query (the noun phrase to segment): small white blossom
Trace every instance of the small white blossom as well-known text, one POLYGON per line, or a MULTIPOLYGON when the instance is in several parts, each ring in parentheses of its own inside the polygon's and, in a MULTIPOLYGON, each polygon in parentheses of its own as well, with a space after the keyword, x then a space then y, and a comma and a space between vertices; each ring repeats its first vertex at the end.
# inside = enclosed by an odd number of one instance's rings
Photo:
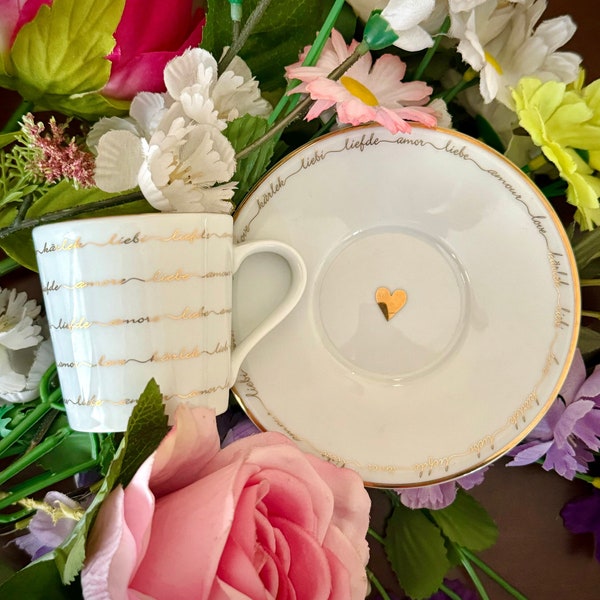
POLYGON ((108 192, 124 191, 139 186, 146 199, 158 210, 177 212, 232 212, 231 201, 237 183, 231 182, 236 166, 234 149, 222 132, 228 122, 244 114, 264 116, 271 107, 261 96, 258 86, 244 62, 237 57, 221 76, 217 78, 217 63, 210 53, 195 47, 167 64, 164 75, 167 94, 142 93, 133 98, 128 119, 102 119, 93 127, 87 142, 97 152, 95 177, 97 186, 108 192))
POLYGON ((37 389, 42 376, 54 360, 51 343, 41 335, 42 327, 37 321, 41 308, 34 300, 28 300, 25 292, 18 293, 14 290, 5 289, 0 291, 0 399, 9 402, 25 402, 38 397, 37 389))
POLYGON ((398 37, 393 45, 408 51, 418 51, 433 45, 433 40, 430 34, 422 27, 422 23, 430 17, 435 7, 435 0, 390 0, 380 15, 387 21, 398 37))

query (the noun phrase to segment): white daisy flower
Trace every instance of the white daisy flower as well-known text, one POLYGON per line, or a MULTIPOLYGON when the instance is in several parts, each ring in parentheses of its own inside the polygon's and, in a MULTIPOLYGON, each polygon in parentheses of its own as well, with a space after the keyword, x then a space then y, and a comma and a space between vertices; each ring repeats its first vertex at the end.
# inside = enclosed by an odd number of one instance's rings
POLYGON ((480 92, 486 103, 495 99, 512 108, 511 90, 523 76, 534 76, 544 81, 555 80, 567 83, 577 79, 581 58, 572 52, 557 52, 574 34, 576 26, 568 15, 544 21, 535 28, 547 5, 546 0, 523 0, 519 3, 494 0, 486 0, 471 10, 453 14, 450 36, 460 39, 458 49, 464 59, 480 76, 480 92))

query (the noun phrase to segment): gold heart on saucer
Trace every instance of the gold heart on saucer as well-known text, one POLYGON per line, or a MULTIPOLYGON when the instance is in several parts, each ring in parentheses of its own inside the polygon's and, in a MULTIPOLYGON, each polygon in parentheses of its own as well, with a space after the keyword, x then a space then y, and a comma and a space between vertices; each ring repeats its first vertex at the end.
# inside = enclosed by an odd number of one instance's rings
POLYGON ((404 306, 407 300, 407 292, 401 289, 396 289, 392 294, 387 287, 380 287, 376 289, 375 297, 376 301, 387 321, 391 320, 404 306))

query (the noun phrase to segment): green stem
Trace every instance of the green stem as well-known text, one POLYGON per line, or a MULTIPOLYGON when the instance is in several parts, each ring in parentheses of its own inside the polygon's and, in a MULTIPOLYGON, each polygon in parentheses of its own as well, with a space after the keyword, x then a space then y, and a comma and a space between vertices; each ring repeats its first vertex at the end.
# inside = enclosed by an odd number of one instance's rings
POLYGON ((9 133, 18 130, 20 126, 19 123, 22 116, 31 111, 34 105, 33 102, 27 100, 23 100, 6 123, 0 132, 1 133, 9 133))
MULTIPOLYGON (((335 1, 324 22, 314 42, 310 48, 303 62, 303 66, 314 66, 318 60, 323 48, 327 41, 345 3, 345 0, 335 0, 335 1)), ((293 109, 300 99, 299 95, 293 96, 286 95, 291 90, 299 84, 299 80, 295 79, 290 81, 284 94, 275 108, 269 116, 267 124, 272 125, 289 102, 291 105, 288 111, 293 109)))
POLYGON ((375 575, 371 570, 367 568, 366 571, 367 576, 370 581, 379 593, 382 599, 383 600, 391 600, 387 592, 381 583, 375 575))
POLYGON ((24 509, 6 514, 0 514, 0 524, 12 523, 16 521, 23 519, 36 511, 24 507, 24 509))
POLYGON ((478 76, 468 80, 463 78, 454 87, 449 90, 445 92, 440 96, 447 104, 451 102, 456 96, 459 93, 466 89, 475 85, 479 82, 478 76))
POLYGON ((335 124, 337 118, 335 113, 316 133, 312 135, 309 141, 311 141, 322 136, 324 134, 328 132, 331 127, 335 124))
POLYGON ((24 419, 7 435, 0 441, 0 457, 4 454, 9 447, 14 443, 40 419, 52 408, 48 403, 43 402, 30 411, 24 419))
POLYGON ((478 557, 468 550, 464 548, 461 548, 461 553, 478 567, 506 591, 518 600, 526 600, 528 599, 492 569, 478 557))
POLYGON ((580 282, 580 286, 583 287, 591 287, 600 286, 600 279, 581 279, 580 282))
POLYGON ((472 566, 467 557, 464 553, 462 548, 455 546, 459 556, 462 564, 476 588, 482 600, 490 600, 488 595, 481 581, 472 566))
POLYGON ((582 310, 581 312, 581 316, 583 317, 587 317, 596 319, 600 320, 600 312, 598 311, 592 311, 582 310))
POLYGON ((23 200, 20 205, 16 216, 13 222, 13 225, 18 225, 23 221, 26 214, 33 202, 33 194, 28 194, 23 200))
POLYGON ((34 448, 39 445, 44 438, 49 429, 59 413, 59 411, 53 408, 45 414, 42 418, 36 430, 28 448, 26 452, 30 452, 34 448))
MULTIPOLYGON (((250 144, 238 153, 235 157, 238 161, 244 158, 250 154, 264 143, 268 141, 284 129, 307 109, 313 101, 311 97, 307 96, 287 115, 265 134, 250 144)), ((368 47, 361 42, 348 58, 328 75, 329 79, 336 80, 360 58, 364 54, 368 51, 368 47)))
POLYGON ((0 240, 16 232, 46 223, 50 223, 75 217, 91 212, 123 205, 137 201, 145 197, 139 192, 134 192, 129 194, 109 198, 99 201, 47 213, 35 218, 23 220, 19 223, 8 226, 0 229, 0 240))
POLYGON ((439 589, 445 593, 451 600, 462 600, 461 597, 445 585, 442 582, 439 589))
POLYGON ((11 272, 20 267, 20 264, 13 259, 8 257, 0 261, 0 277, 5 275, 11 272))
POLYGON ((418 81, 422 77, 424 72, 437 50, 444 36, 449 30, 451 22, 449 15, 444 21, 434 41, 433 45, 428 49, 416 70, 413 79, 418 81))
POLYGON ((225 71, 233 59, 239 52, 246 42, 254 28, 263 16, 269 5, 272 0, 260 0, 253 11, 250 15, 236 40, 235 39, 226 53, 219 62, 218 67, 220 73, 225 71))
POLYGON ((71 434, 72 430, 68 427, 64 427, 59 430, 51 436, 50 436, 36 446, 31 450, 14 461, 5 469, 0 474, 0 484, 4 483, 19 473, 24 469, 34 463, 61 443, 71 434))
POLYGON ((80 472, 84 472, 98 465, 98 459, 91 459, 83 463, 58 472, 50 474, 44 473, 37 477, 31 478, 9 491, 5 497, 0 500, 0 511, 24 498, 32 495, 72 476, 80 472))
POLYGON ((378 533, 373 529, 370 526, 368 529, 368 534, 374 539, 381 544, 385 544, 385 539, 378 533))

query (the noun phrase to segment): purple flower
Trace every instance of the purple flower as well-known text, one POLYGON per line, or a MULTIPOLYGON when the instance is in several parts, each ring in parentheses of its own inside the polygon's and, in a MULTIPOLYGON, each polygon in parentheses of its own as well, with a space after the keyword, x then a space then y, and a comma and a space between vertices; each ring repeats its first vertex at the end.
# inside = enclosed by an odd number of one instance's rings
POLYGON ((553 470, 567 479, 572 480, 577 472, 587 472, 589 462, 594 458, 592 451, 600 450, 600 364, 594 371, 590 377, 586 379, 585 367, 581 353, 577 351, 567 377, 557 398, 540 422, 526 438, 524 443, 518 446, 509 453, 514 459, 507 466, 520 466, 534 463, 545 455, 543 467, 546 471, 553 470))
MULTIPOLYGON (((444 585, 456 594, 463 600, 478 600, 479 598, 478 594, 473 590, 467 587, 464 583, 459 580, 452 580, 444 579, 444 585)), ((431 600, 448 600, 449 596, 445 594, 442 590, 439 590, 428 599, 431 600)))
POLYGON ((487 468, 485 468, 461 477, 456 480, 448 482, 420 487, 398 489, 394 490, 400 497, 402 504, 412 509, 417 509, 426 508, 434 510, 445 508, 455 500, 458 486, 468 490, 482 483, 484 478, 484 474, 487 468))
POLYGON ((217 424, 221 441, 221 447, 223 448, 235 441, 255 434, 260 431, 245 414, 229 410, 217 417, 217 424))
POLYGON ((35 560, 59 546, 71 533, 84 510, 82 506, 64 494, 54 491, 49 491, 44 498, 44 502, 47 506, 47 510, 38 509, 29 524, 29 533, 20 537, 15 540, 16 545, 27 553, 35 560))
POLYGON ((566 528, 573 533, 577 534, 582 533, 593 533, 595 544, 595 559, 600 562, 600 489, 594 489, 591 495, 577 498, 567 503, 563 508, 560 513, 566 528))

